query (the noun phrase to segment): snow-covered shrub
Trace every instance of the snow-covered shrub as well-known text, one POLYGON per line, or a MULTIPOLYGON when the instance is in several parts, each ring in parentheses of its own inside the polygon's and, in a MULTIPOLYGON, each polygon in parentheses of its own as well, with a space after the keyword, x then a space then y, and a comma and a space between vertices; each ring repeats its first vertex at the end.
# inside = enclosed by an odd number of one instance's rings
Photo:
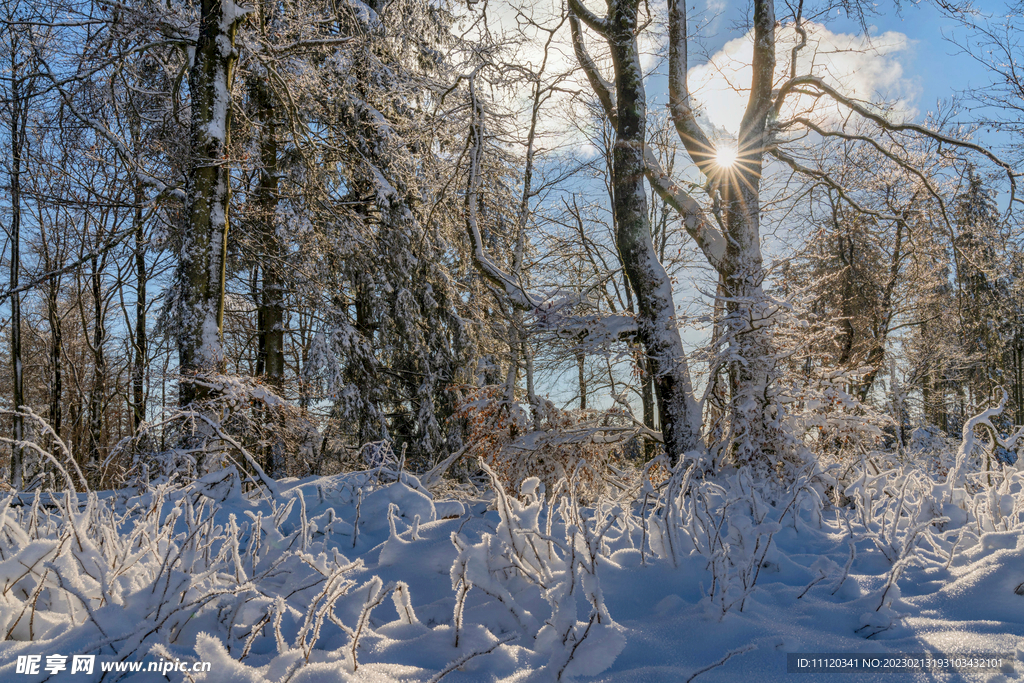
MULTIPOLYGON (((26 486, 23 491, 50 490, 88 490, 89 482, 69 444, 58 435, 46 420, 36 414, 29 407, 23 407, 21 411, 0 410, 1 416, 20 415, 25 425, 25 439, 17 444, 22 449, 24 461, 26 486)), ((0 443, 15 445, 15 441, 5 436, 0 435, 0 443)), ((0 489, 13 492, 13 487, 4 482, 0 489)))
POLYGON ((862 379, 863 372, 821 369, 812 369, 807 375, 790 377, 780 399, 786 406, 786 422, 788 430, 813 454, 816 461, 823 466, 833 463, 846 464, 857 458, 860 452, 877 447, 881 442, 884 427, 891 421, 868 405, 860 402, 847 389, 862 379))
POLYGON ((248 500, 239 487, 205 479, 183 489, 165 483, 135 497, 129 491, 115 494, 8 496, 0 502, 0 625, 6 641, 0 679, 13 677, 17 655, 59 653, 95 655, 103 662, 206 661, 214 665, 209 674, 191 680, 232 680, 249 683, 292 681, 345 683, 370 662, 371 680, 397 681, 372 665, 379 658, 393 659, 406 642, 428 639, 441 659, 425 665, 445 673, 508 642, 477 625, 465 627, 462 647, 451 647, 451 628, 446 625, 425 626, 416 615, 409 585, 401 580, 388 581, 366 571, 362 558, 347 558, 380 544, 381 511, 386 508, 391 534, 390 558, 406 566, 396 522, 408 514, 414 526, 435 522, 438 512, 412 476, 384 486, 369 472, 319 480, 278 493, 277 500, 248 500), (359 527, 372 538, 360 541, 359 527), (390 611, 397 621, 377 616, 390 611), (381 656, 382 643, 394 647, 381 656))
POLYGON ((1024 472, 993 458, 996 447, 1016 452, 1024 442, 1024 427, 1007 436, 1000 436, 995 423, 1005 404, 1005 393, 1001 402, 966 421, 955 456, 943 447, 948 441, 932 431, 916 431, 909 451, 922 456, 914 461, 906 458, 864 458, 843 477, 849 518, 851 546, 854 538, 869 540, 889 566, 881 586, 867 597, 869 610, 863 613, 858 633, 869 638, 896 627, 903 615, 895 609, 901 597, 900 578, 914 564, 948 569, 960 555, 983 555, 997 549, 1016 547, 1016 539, 1024 530, 1024 472))
MULTIPOLYGON (((806 651, 834 638, 838 651, 855 648, 863 637, 904 648, 927 597, 935 592, 935 610, 954 599, 972 618, 983 589, 1007 606, 976 618, 1012 614, 1020 581, 1011 571, 991 572, 983 566, 1010 568, 1019 562, 1018 538, 1024 530, 1023 476, 1016 467, 984 464, 994 442, 1013 447, 1015 440, 989 431, 990 416, 981 415, 964 438, 948 477, 938 477, 898 458, 864 457, 836 477, 847 504, 834 506, 823 494, 828 480, 809 465, 784 495, 761 485, 747 469, 717 475, 703 474, 705 454, 691 453, 662 477, 663 457, 641 468, 609 467, 606 492, 585 502, 576 479, 583 464, 551 488, 529 477, 515 497, 485 465, 492 487, 471 500, 439 500, 381 443, 364 453, 369 471, 264 484, 267 495, 243 490, 244 473, 232 466, 210 472, 184 488, 168 482, 96 494, 0 497, 0 629, 9 635, 0 650, 0 679, 14 678, 17 656, 68 652, 96 654, 101 661, 204 660, 215 668, 197 681, 328 683, 471 680, 486 683, 557 680, 608 672, 602 680, 624 679, 630 666, 656 666, 656 677, 683 681, 720 665, 736 669, 721 677, 753 678, 753 663, 729 659, 756 646, 764 650, 806 651), (669 650, 674 670, 638 648, 620 657, 627 639, 657 643, 652 636, 681 644, 669 650), (778 614, 794 616, 779 634, 778 614)), ((50 461, 59 481, 81 489, 82 476, 57 453, 50 461)))
POLYGON ((563 483, 547 504, 546 519, 542 527, 545 501, 540 480, 534 476, 524 481, 521 488, 522 502, 507 494, 497 474, 485 465, 492 480, 496 506, 501 520, 493 535, 487 534, 477 544, 455 532, 451 539, 459 553, 451 570, 452 587, 457 595, 454 618, 456 642, 459 636, 467 594, 474 588, 493 598, 508 610, 529 648, 548 658, 542 668, 548 680, 561 680, 565 677, 598 674, 611 664, 625 645, 624 637, 606 609, 598 573, 604 537, 617 519, 608 508, 584 518, 573 484, 563 483), (556 536, 551 531, 556 514, 560 519, 563 533, 556 536))
POLYGON ((896 500, 907 506, 887 514, 905 517, 911 514, 907 511, 920 503, 928 507, 933 517, 949 517, 948 523, 934 522, 944 529, 974 526, 979 534, 989 531, 1014 529, 1024 525, 1024 503, 1017 503, 1024 482, 1024 474, 1018 466, 1008 464, 995 457, 997 448, 1016 453, 1024 444, 1024 427, 1018 427, 1011 435, 1001 436, 995 423, 1005 407, 1005 393, 1001 402, 966 421, 955 453, 946 445, 951 442, 935 432, 915 430, 910 454, 919 456, 913 459, 873 458, 863 457, 859 466, 848 469, 841 479, 857 510, 856 517, 866 529, 876 520, 885 520, 882 510, 889 510, 896 500))
MULTIPOLYGON (((695 477, 697 463, 680 463, 661 487, 650 513, 643 520, 645 531, 649 529, 651 551, 659 558, 679 567, 687 557, 703 557, 710 572, 710 581, 706 587, 706 597, 714 613, 720 618, 733 609, 743 610, 747 597, 755 590, 763 568, 772 564, 774 555, 773 541, 788 514, 794 527, 799 516, 809 509, 818 510, 821 504, 821 485, 806 475, 797 478, 788 500, 775 504, 765 500, 746 467, 732 475, 715 480, 695 477)), ((645 500, 650 498, 651 484, 645 484, 645 500)))
POLYGON ((505 399, 505 386, 491 385, 476 390, 460 407, 459 415, 468 422, 469 434, 467 456, 478 458, 489 466, 508 490, 517 491, 527 479, 535 477, 545 485, 547 491, 553 491, 559 481, 572 476, 581 495, 595 499, 605 488, 604 478, 608 465, 620 456, 622 446, 639 431, 632 419, 618 407, 604 411, 581 411, 561 410, 548 400, 540 400, 535 408, 537 416, 530 415, 529 408, 505 399))
POLYGON ((276 395, 271 388, 249 377, 218 375, 204 375, 186 380, 205 388, 209 395, 184 408, 170 408, 155 420, 143 424, 136 434, 121 441, 111 452, 103 465, 101 482, 105 486, 166 481, 177 476, 186 482, 233 465, 249 481, 260 482, 268 477, 305 476, 317 472, 320 441, 319 432, 307 413, 276 395))
POLYGON ((10 496, 0 502, 0 627, 6 635, 0 678, 13 676, 17 656, 62 653, 96 655, 101 662, 206 661, 214 668, 196 681, 344 683, 358 681, 440 680, 458 668, 475 666, 474 659, 490 654, 508 677, 520 667, 552 680, 599 673, 613 662, 625 643, 605 605, 597 569, 607 555, 606 537, 616 518, 611 508, 596 516, 580 506, 572 487, 562 489, 561 504, 546 507, 557 519, 543 519, 539 481, 530 479, 523 492, 526 503, 496 491, 498 527, 469 515, 460 503, 432 501, 414 476, 389 471, 390 484, 380 482, 382 470, 283 483, 275 498, 250 499, 241 490, 237 474, 229 467, 182 489, 165 483, 142 493, 38 495, 30 499, 10 496), (456 600, 435 595, 424 602, 401 576, 420 586, 438 584, 421 570, 427 567, 451 574, 456 600), (515 656, 493 654, 516 638, 515 656), (454 604, 445 615, 437 607, 454 604), (461 535, 467 521, 474 531, 461 535))
POLYGON ((162 485, 120 507, 113 498, 36 495, 28 506, 11 496, 0 503, 0 582, 5 586, 0 601, 0 625, 9 640, 38 642, 11 652, 49 651, 104 655, 117 661, 139 661, 149 655, 194 658, 193 644, 200 647, 218 633, 217 645, 243 662, 250 655, 267 652, 266 641, 280 635, 282 620, 299 624, 294 644, 276 643, 283 671, 301 666, 320 636, 336 602, 356 585, 348 576, 363 566, 326 547, 324 541, 339 522, 332 514, 309 520, 301 494, 265 512, 245 503, 237 490, 216 501, 202 485, 179 490, 162 485), (291 589, 283 594, 280 581, 287 576, 291 589), (241 518, 223 505, 245 513, 241 518))
POLYGON ((922 472, 910 469, 887 470, 871 476, 864 462, 860 471, 860 478, 846 489, 846 494, 856 505, 855 517, 860 523, 861 537, 869 540, 890 565, 883 584, 873 597, 876 602, 872 610, 862 614, 859 632, 870 638, 894 627, 902 617, 893 607, 901 595, 898 581, 907 568, 924 561, 919 551, 922 547, 938 547, 936 536, 950 519, 942 515, 934 504, 934 487, 922 472))
POLYGON ((956 452, 959 446, 959 440, 949 438, 934 425, 923 425, 912 430, 907 448, 907 460, 936 478, 947 476, 950 468, 954 465, 956 452))

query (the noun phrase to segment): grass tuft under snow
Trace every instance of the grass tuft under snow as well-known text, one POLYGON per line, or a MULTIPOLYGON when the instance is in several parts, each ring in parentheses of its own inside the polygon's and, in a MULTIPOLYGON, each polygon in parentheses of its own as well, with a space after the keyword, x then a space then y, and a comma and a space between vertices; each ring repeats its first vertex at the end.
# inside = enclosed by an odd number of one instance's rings
MULTIPOLYGON (((414 477, 384 470, 279 482, 277 499, 248 499, 231 471, 189 486, 85 495, 10 497, 0 502, 0 680, 168 680, 157 673, 100 672, 102 662, 209 661, 210 673, 169 672, 170 680, 233 682, 551 681, 576 679, 613 682, 783 680, 789 652, 898 653, 1004 653, 1024 658, 1024 492, 1024 473, 1011 465, 988 471, 971 465, 979 444, 966 440, 949 475, 928 475, 923 469, 862 462, 837 483, 826 474, 805 477, 772 499, 745 472, 703 480, 684 464, 658 487, 637 473, 632 486, 585 506, 565 480, 551 491, 529 478, 515 497, 495 486, 479 499, 439 500, 414 477), (96 654, 95 674, 16 674, 18 655, 51 655, 96 654)), ((861 680, 1019 680, 1021 661, 997 673, 855 674, 861 680)), ((848 674, 813 674, 805 680, 851 680, 848 674)))

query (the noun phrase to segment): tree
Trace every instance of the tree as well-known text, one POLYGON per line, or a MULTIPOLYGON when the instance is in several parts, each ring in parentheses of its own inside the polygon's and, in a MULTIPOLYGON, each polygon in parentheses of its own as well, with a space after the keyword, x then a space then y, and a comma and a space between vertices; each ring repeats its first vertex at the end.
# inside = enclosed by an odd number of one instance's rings
POLYGON ((773 0, 753 1, 751 20, 752 59, 748 101, 737 135, 735 164, 720 164, 719 146, 700 125, 687 81, 689 38, 685 4, 677 0, 668 1, 668 72, 669 110, 681 143, 694 167, 708 180, 703 187, 711 207, 707 209, 660 167, 654 155, 645 152, 646 99, 636 38, 640 25, 641 4, 632 0, 610 1, 607 16, 597 16, 579 0, 569 1, 575 54, 596 96, 616 130, 614 166, 617 238, 621 258, 638 302, 637 331, 653 366, 667 448, 673 457, 698 446, 700 418, 675 324, 671 288, 651 244, 642 177, 681 215, 683 225, 721 279, 726 311, 724 330, 730 389, 729 431, 725 453, 731 462, 754 465, 763 473, 773 472, 784 455, 785 439, 780 430, 780 408, 773 400, 778 361, 772 340, 773 304, 764 292, 765 268, 760 246, 761 188, 767 156, 803 175, 835 187, 846 201, 842 185, 828 174, 803 165, 798 158, 801 141, 809 133, 819 140, 832 136, 854 140, 873 140, 906 172, 913 173, 913 162, 906 154, 908 142, 923 137, 984 154, 1012 174, 1008 166, 978 146, 919 125, 890 120, 878 110, 845 95, 816 70, 813 62, 799 59, 809 41, 802 3, 794 7, 788 26, 794 38, 787 69, 777 69, 777 37, 782 25, 773 0), (583 24, 607 43, 614 75, 609 83, 585 48, 583 24), (818 112, 828 104, 846 113, 834 124, 818 112), (885 131, 884 143, 876 132, 885 131))
MULTIPOLYGON (((35 68, 35 55, 26 22, 34 16, 34 8, 19 1, 4 3, 0 10, 0 21, 6 27, 3 47, 4 69, 0 78, 3 88, 2 100, 10 152, 7 164, 10 222, 6 233, 10 245, 9 266, 9 286, 11 310, 10 341, 12 372, 12 407, 17 411, 25 404, 24 387, 24 366, 22 354, 22 318, 20 284, 20 276, 22 265, 22 174, 25 169, 25 159, 28 148, 28 124, 32 101, 38 88, 38 75, 35 68)), ((21 442, 25 437, 23 416, 16 414, 12 416, 12 448, 10 466, 11 484, 17 488, 22 485, 24 464, 21 442)))
POLYGON ((234 70, 238 55, 235 41, 240 21, 252 9, 242 7, 229 0, 199 0, 199 32, 189 73, 191 158, 186 180, 187 214, 178 265, 178 337, 179 371, 185 380, 179 387, 179 401, 185 406, 205 393, 200 386, 189 381, 190 375, 223 369, 224 361, 222 346, 225 286, 227 274, 230 192, 230 140, 234 70))
POLYGON ((968 361, 963 373, 963 379, 976 400, 970 402, 972 406, 989 399, 996 387, 1004 383, 1002 358, 1004 345, 1009 336, 1008 303, 1010 291, 1004 254, 1003 222, 993 199, 972 165, 967 167, 966 189, 956 198, 954 212, 958 233, 952 243, 956 273, 957 299, 963 349, 968 361))

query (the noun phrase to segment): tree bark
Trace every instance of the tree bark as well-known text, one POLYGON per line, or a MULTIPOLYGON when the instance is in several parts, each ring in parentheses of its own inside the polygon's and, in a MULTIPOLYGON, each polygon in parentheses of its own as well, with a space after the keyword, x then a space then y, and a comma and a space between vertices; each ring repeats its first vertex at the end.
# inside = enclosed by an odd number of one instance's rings
POLYGON ((88 446, 90 463, 97 464, 102 461, 101 450, 103 443, 103 416, 106 400, 107 377, 105 352, 104 348, 106 333, 102 284, 102 276, 103 264, 97 256, 91 259, 92 272, 90 274, 91 294, 93 301, 93 339, 91 344, 93 355, 93 382, 89 398, 89 419, 88 446))
POLYGON ((1012 389, 1015 412, 1015 425, 1024 425, 1024 346, 1018 332, 1011 349, 1012 360, 1011 361, 1013 378, 1012 389))
MULTIPOLYGON (((24 404, 24 395, 21 330, 21 296, 16 290, 19 284, 20 258, 20 180, 21 147, 20 138, 17 129, 20 124, 16 123, 11 127, 13 153, 12 158, 12 170, 10 174, 12 214, 11 225, 11 246, 10 287, 13 293, 11 297, 11 350, 12 372, 12 404, 15 410, 19 410, 24 404)), ((17 443, 24 439, 24 425, 22 416, 16 413, 12 418, 12 438, 15 442, 12 447, 10 476, 12 486, 19 490, 23 484, 23 460, 22 447, 17 443)))
MULTIPOLYGON (((655 414, 655 401, 653 379, 651 369, 646 357, 642 356, 637 360, 640 376, 642 409, 644 425, 653 431, 658 431, 658 426, 655 414)), ((650 439, 644 439, 644 446, 645 459, 650 459, 656 455, 657 447, 656 443, 650 439)))
MULTIPOLYGON (((47 321, 50 337, 48 372, 48 393, 49 397, 48 420, 56 436, 61 437, 63 425, 63 368, 62 364, 63 342, 63 319, 60 312, 60 298, 61 276, 57 275, 47 280, 45 298, 47 321)), ((61 232, 55 229, 50 233, 44 221, 39 219, 39 243, 45 272, 57 271, 62 260, 61 232), (50 243, 53 239, 52 250, 50 243)))
POLYGON ((142 203, 144 199, 142 184, 138 183, 135 190, 134 236, 135 240, 136 283, 134 361, 132 373, 132 391, 133 433, 138 431, 146 417, 146 397, 145 384, 148 350, 146 323, 147 289, 146 245, 142 203))
POLYGON ((608 26, 608 40, 615 72, 616 113, 612 176, 617 246, 628 281, 636 299, 638 335, 649 360, 667 454, 673 464, 685 453, 700 447, 700 412, 694 397, 688 366, 676 320, 671 280, 657 257, 651 234, 647 192, 644 185, 645 165, 644 153, 646 114, 646 100, 635 34, 637 23, 638 2, 621 0, 611 5, 608 26))
POLYGON ((189 78, 191 101, 191 119, 190 142, 192 158, 186 185, 188 208, 187 223, 182 243, 177 276, 180 317, 178 340, 179 370, 183 377, 179 389, 179 402, 184 406, 208 393, 187 380, 198 373, 223 370, 223 321, 229 220, 230 176, 228 153, 230 138, 233 72, 238 55, 235 45, 238 24, 245 12, 230 0, 201 0, 199 32, 189 78))
MULTIPOLYGON (((25 404, 22 353, 21 324, 21 298, 18 289, 20 274, 21 190, 21 173, 27 124, 28 96, 21 73, 25 65, 17 60, 20 56, 19 41, 13 38, 10 55, 10 127, 11 155, 9 176, 11 209, 10 239, 11 243, 10 275, 11 309, 12 406, 17 412, 25 404)), ((21 415, 15 414, 12 418, 12 445, 10 467, 10 483, 16 490, 23 487, 23 448, 17 443, 24 439, 24 423, 21 415)))
POLYGON ((260 358, 257 363, 266 382, 279 391, 283 388, 285 368, 284 347, 284 326, 285 322, 284 287, 282 274, 283 252, 276 230, 275 218, 278 204, 278 151, 275 104, 273 94, 265 81, 255 80, 250 84, 261 127, 260 148, 261 164, 259 184, 257 191, 262 257, 262 288, 259 315, 260 326, 259 337, 260 358))
POLYGON ((582 411, 587 409, 588 405, 588 392, 587 379, 585 369, 585 361, 586 355, 582 350, 576 352, 576 357, 578 373, 579 399, 579 409, 582 411))
POLYGON ((52 278, 48 284, 47 293, 47 316, 50 329, 51 344, 50 353, 50 403, 48 417, 51 426, 58 438, 61 434, 63 413, 62 406, 63 386, 62 367, 63 333, 62 319, 59 310, 59 282, 58 278, 52 278))

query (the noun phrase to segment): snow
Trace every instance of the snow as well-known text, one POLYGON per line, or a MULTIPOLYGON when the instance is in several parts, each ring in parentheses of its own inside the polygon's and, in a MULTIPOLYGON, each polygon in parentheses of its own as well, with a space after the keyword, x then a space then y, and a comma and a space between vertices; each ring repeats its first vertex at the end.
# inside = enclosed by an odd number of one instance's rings
POLYGON ((223 348, 220 328, 217 323, 215 312, 200 310, 196 312, 202 319, 201 343, 198 354, 204 367, 216 367, 223 359, 223 348))
MULTIPOLYGON (((216 73, 212 82, 214 90, 214 97, 211 108, 210 118, 206 133, 208 139, 217 141, 221 144, 225 144, 227 137, 227 127, 228 115, 231 103, 231 95, 227 87, 227 79, 224 73, 216 73)), ((211 208, 211 224, 216 225, 223 225, 225 219, 222 207, 215 205, 211 208)), ((225 35, 218 36, 219 49, 223 52, 230 52, 231 46, 229 38, 225 35)))
MULTIPOLYGON (((581 505, 574 485, 563 482, 549 497, 539 479, 526 479, 517 497, 495 487, 475 498, 447 499, 389 463, 365 472, 278 481, 273 497, 245 493, 235 467, 214 471, 185 488, 161 487, 86 495, 10 497, 0 502, 0 625, 7 637, 0 646, 0 680, 14 680, 17 655, 96 654, 99 662, 174 659, 211 662, 209 674, 191 674, 197 681, 277 682, 518 681, 685 681, 786 680, 786 653, 997 653, 1024 659, 1024 552, 1021 472, 1009 465, 990 473, 972 467, 974 440, 960 448, 962 467, 951 482, 938 482, 909 467, 880 467, 880 474, 853 471, 844 490, 851 507, 834 507, 824 495, 826 477, 806 477, 780 492, 756 484, 746 471, 700 480, 688 459, 661 485, 636 479, 636 488, 581 505)), ((996 672, 857 674, 857 681, 1019 681, 1018 663, 996 672)), ((848 673, 807 677, 807 681, 849 681, 848 673)), ((152 673, 125 675, 125 679, 155 680, 152 673)), ((44 681, 45 673, 15 679, 44 681)))
POLYGON ((231 25, 247 15, 255 11, 254 5, 239 5, 230 0, 222 0, 221 7, 222 16, 220 27, 222 33, 226 34, 230 29, 231 25))

